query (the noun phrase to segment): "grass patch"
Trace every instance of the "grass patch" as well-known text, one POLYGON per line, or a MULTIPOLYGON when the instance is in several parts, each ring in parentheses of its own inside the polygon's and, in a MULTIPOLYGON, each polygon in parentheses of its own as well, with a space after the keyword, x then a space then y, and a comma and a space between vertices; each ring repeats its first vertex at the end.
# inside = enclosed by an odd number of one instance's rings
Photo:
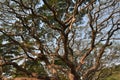
POLYGON ((115 72, 110 76, 105 79, 106 80, 120 80, 120 72, 115 72))

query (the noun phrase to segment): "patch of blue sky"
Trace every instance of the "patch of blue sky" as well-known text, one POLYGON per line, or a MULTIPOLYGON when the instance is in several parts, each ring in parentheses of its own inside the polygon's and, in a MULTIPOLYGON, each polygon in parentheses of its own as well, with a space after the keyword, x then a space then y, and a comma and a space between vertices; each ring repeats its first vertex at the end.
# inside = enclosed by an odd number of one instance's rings
POLYGON ((23 60, 17 61, 18 66, 19 65, 22 65, 25 61, 25 59, 21 59, 23 60))
POLYGON ((36 9, 42 7, 44 5, 43 0, 39 0, 39 2, 35 7, 36 9))

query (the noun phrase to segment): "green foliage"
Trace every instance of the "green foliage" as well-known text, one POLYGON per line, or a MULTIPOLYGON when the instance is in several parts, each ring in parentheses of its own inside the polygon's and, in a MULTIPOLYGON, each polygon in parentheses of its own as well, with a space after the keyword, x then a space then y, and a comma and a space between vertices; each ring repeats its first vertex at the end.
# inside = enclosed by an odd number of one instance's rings
POLYGON ((60 73, 59 76, 60 80, 68 80, 66 76, 65 75, 60 73))
POLYGON ((4 76, 14 75, 12 74, 15 70, 16 69, 12 67, 14 66, 9 65, 5 66, 3 66, 2 69, 3 72, 5 72, 4 76), (12 69, 12 70, 9 69, 13 68, 12 69))
MULTIPOLYGON (((45 0, 48 4, 44 3, 43 4, 44 0, 7 0, 2 5, 0 2, 0 56, 2 56, 2 60, 4 61, 3 66, 3 71, 4 75, 9 75, 15 77, 26 76, 30 76, 29 72, 30 73, 37 73, 39 77, 40 76, 51 76, 56 77, 56 76, 61 80, 68 80, 68 77, 71 77, 71 75, 74 75, 76 79, 74 80, 79 80, 79 78, 83 75, 88 73, 88 76, 91 76, 91 71, 97 71, 97 68, 99 68, 99 65, 102 67, 102 64, 99 64, 100 63, 102 59, 107 57, 106 55, 104 56, 104 52, 108 52, 108 51, 104 49, 113 49, 112 47, 108 47, 107 43, 103 44, 108 40, 108 45, 111 40, 110 41, 109 33, 112 34, 114 30, 108 31, 109 32, 106 31, 106 27, 109 29, 109 24, 107 24, 107 26, 100 26, 101 22, 105 24, 107 23, 111 23, 110 26, 113 22, 112 23, 110 19, 117 21, 114 17, 107 19, 101 19, 101 16, 104 16, 103 11, 106 11, 109 6, 104 9, 101 9, 103 5, 98 5, 98 7, 95 6, 98 4, 93 3, 89 3, 93 1, 94 0, 45 0), (99 7, 101 10, 96 11, 99 7), (89 12, 92 15, 88 15, 89 12), (12 63, 18 63, 14 65, 12 63), (69 76, 68 73, 72 73, 69 76), (103 32, 107 33, 104 35, 103 32), (102 41, 103 39, 107 39, 106 40, 102 41), (74 53, 74 52, 78 52, 79 53, 74 53), (70 55, 70 53, 72 54, 74 55, 70 55), (17 67, 19 68, 17 71, 17 67), (89 9, 92 8, 93 6, 93 9, 89 9), (85 21, 88 20, 88 22, 85 21), (26 73, 26 75, 23 74, 26 73), (81 1, 79 2, 76 1, 81 1), (83 23, 86 22, 85 24, 83 23), (72 48, 70 49, 67 48, 72 48)), ((109 69, 104 69, 105 73, 102 73, 100 76, 104 78, 109 75, 109 69)), ((117 45, 113 46, 118 53, 119 51, 119 47, 114 47, 117 45)), ((108 79, 117 79, 113 77, 112 77, 108 79)), ((116 26, 112 29, 116 29, 116 26)), ((116 68, 116 71, 120 69, 116 68)), ((94 1, 98 1, 100 0, 96 0, 94 1)), ((114 9, 113 12, 115 12, 114 9)))
POLYGON ((55 65, 59 65, 63 67, 67 67, 66 63, 59 59, 56 59, 54 62, 55 65))
POLYGON ((36 61, 29 60, 25 61, 25 63, 23 65, 24 68, 28 68, 26 69, 33 73, 37 73, 39 75, 46 75, 47 74, 43 67, 43 66, 40 61, 36 61))

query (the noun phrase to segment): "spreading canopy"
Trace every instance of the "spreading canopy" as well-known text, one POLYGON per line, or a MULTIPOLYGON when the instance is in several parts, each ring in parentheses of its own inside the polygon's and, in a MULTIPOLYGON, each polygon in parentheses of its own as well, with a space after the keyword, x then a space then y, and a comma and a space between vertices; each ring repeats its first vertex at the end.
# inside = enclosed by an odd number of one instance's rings
MULTIPOLYGON (((120 29, 120 4, 119 0, 3 0, 5 1, 0 0, 0 57, 0 63, 2 75, 7 75, 15 77, 18 76, 23 76, 22 74, 25 73, 24 76, 35 77, 43 78, 47 77, 48 78, 53 77, 57 80, 77 80, 81 79, 86 80, 97 79, 96 72, 100 70, 106 62, 105 61, 110 54, 115 54, 110 49, 115 46, 115 43, 119 42, 120 36, 119 37, 120 29), (32 74, 34 73, 38 74, 35 76, 32 74)), ((119 54, 119 49, 117 50, 116 54, 119 54)))

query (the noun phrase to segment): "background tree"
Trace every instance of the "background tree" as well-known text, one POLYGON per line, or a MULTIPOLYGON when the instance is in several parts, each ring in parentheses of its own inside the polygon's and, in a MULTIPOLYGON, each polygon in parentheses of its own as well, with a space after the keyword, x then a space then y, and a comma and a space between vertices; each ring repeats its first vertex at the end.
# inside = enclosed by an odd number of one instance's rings
POLYGON ((118 35, 120 31, 120 9, 119 11, 120 4, 119 0, 106 0, 108 1, 100 0, 5 0, 0 2, 0 30, 0 53, 3 63, 1 64, 4 75, 7 75, 15 77, 19 75, 24 76, 43 78, 48 78, 53 77, 57 80, 81 80, 79 79, 88 80, 93 80, 95 75, 98 73, 96 72, 100 70, 106 64, 103 64, 112 49, 111 50, 112 41, 115 47, 114 40, 115 42, 119 41, 120 36, 118 35), (32 75, 36 72, 36 76, 32 75))

